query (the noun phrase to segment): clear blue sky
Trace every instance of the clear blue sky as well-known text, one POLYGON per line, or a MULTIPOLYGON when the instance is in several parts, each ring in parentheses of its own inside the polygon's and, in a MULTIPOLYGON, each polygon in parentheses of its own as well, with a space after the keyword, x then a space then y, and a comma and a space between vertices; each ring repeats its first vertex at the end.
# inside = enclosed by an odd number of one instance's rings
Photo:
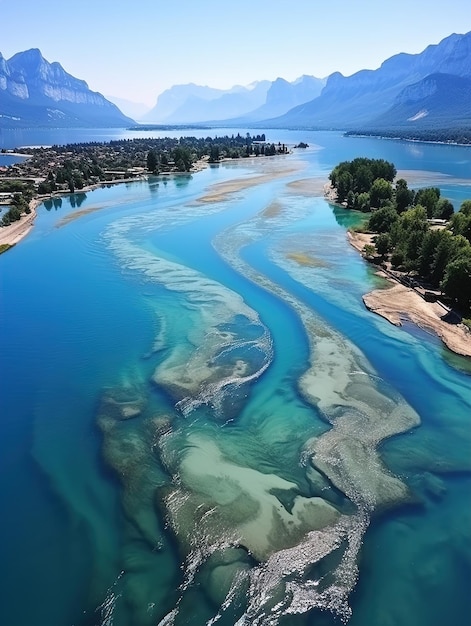
POLYGON ((454 32, 462 34, 471 30, 471 4, 468 0, 241 0, 0 0, 0 51, 6 59, 20 51, 35 47, 40 49, 48 61, 58 61, 71 74, 86 81, 92 90, 153 106, 159 93, 173 85, 190 82, 222 88, 280 76, 291 81, 304 73, 324 77, 337 70, 347 76, 363 68, 375 69, 387 58, 399 52, 416 53, 454 32))

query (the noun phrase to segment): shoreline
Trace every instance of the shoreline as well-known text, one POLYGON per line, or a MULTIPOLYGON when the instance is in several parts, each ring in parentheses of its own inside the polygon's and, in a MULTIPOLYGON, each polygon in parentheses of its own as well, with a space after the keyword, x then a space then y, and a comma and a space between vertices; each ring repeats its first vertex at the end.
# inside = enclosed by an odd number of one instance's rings
MULTIPOLYGON (((18 243, 27 236, 34 226, 34 222, 37 216, 37 208, 47 200, 49 199, 74 195, 68 192, 40 196, 36 196, 29 202, 30 214, 23 213, 19 219, 7 226, 0 227, 0 246, 9 246, 4 251, 18 243)), ((128 179, 117 179, 108 181, 104 181, 83 187, 82 189, 78 189, 75 193, 86 193, 105 186, 131 182, 136 182, 142 180, 141 176, 128 179)))
MULTIPOLYGON (((453 324, 443 320, 448 311, 438 302, 428 302, 413 289, 404 285, 385 272, 378 268, 377 275, 383 277, 390 283, 389 287, 376 289, 362 296, 365 307, 370 311, 379 315, 394 325, 401 327, 404 321, 410 321, 420 328, 437 336, 449 350, 463 357, 471 357, 471 332, 464 323, 453 324)), ((374 235, 347 231, 347 237, 350 244, 360 253, 366 243, 370 243, 374 235)))
MULTIPOLYGON (((74 195, 68 191, 64 191, 40 196, 36 196, 30 201, 29 206, 31 212, 29 214, 23 213, 19 220, 7 226, 0 226, 0 247, 5 248, 0 250, 0 254, 7 251, 18 243, 28 235, 33 228, 35 219, 37 216, 37 208, 44 202, 49 199, 74 195)), ((155 176, 161 176, 165 178, 184 176, 188 176, 202 171, 213 165, 218 165, 222 163, 235 161, 227 157, 214 163, 210 163, 207 156, 204 156, 193 164, 191 170, 183 172, 177 171, 162 172, 155 176)), ((131 182, 139 182, 143 180, 147 180, 152 174, 147 173, 125 179, 123 178, 102 181, 89 185, 75 191, 74 194, 86 193, 105 186, 123 184, 131 182)), ((202 198, 200 202, 213 202, 218 200, 215 198, 210 198, 208 193, 208 198, 202 198)), ((235 189, 226 189, 225 193, 229 194, 239 188, 235 189)), ((265 157, 270 160, 273 157, 265 157)), ((256 183, 252 182, 249 186, 256 183)))
MULTIPOLYGON (((60 198, 76 194, 90 192, 96 189, 111 185, 116 185, 147 180, 150 175, 150 173, 130 178, 124 178, 101 181, 76 190, 73 194, 68 191, 54 193, 41 196, 36 196, 30 201, 29 206, 31 212, 29 214, 23 213, 19 219, 7 226, 0 227, 0 246, 8 246, 0 252, 6 252, 9 248, 14 246, 27 236, 33 228, 35 219, 37 216, 37 208, 42 204, 49 199, 60 198)), ((187 172, 166 172, 159 174, 166 177, 184 175, 190 175, 206 169, 209 166, 207 160, 203 158, 194 163, 191 171, 187 172)))
MULTIPOLYGON (((403 321, 408 320, 423 329, 436 335, 453 352, 464 357, 471 357, 471 331, 462 323, 454 324, 444 321, 446 311, 440 303, 426 301, 413 289, 404 285, 379 268, 377 274, 383 277, 392 285, 388 288, 377 289, 362 296, 365 307, 397 326, 401 326, 403 321)), ((0 252, 5 252, 26 237, 33 228, 38 208, 44 201, 50 198, 71 195, 69 192, 33 198, 29 205, 31 212, 21 216, 20 220, 0 229, 0 246, 6 248, 0 252)), ((224 182, 221 187, 214 189, 198 200, 203 203, 218 201, 239 188, 224 182)), ((96 183, 77 190, 77 193, 86 193, 105 186, 133 182, 138 182, 148 178, 148 175, 126 179, 118 179, 96 183)), ((361 254, 364 246, 372 241, 373 235, 347 231, 347 238, 351 246, 361 254)), ((334 196, 335 192, 329 182, 323 185, 324 198, 331 204, 336 204, 334 196)), ((202 159, 194 164, 194 168, 188 174, 196 173, 208 167, 208 160, 202 159)), ((259 183, 268 175, 263 175, 239 182, 244 187, 259 183)), ((278 173, 275 168, 270 177, 276 178, 278 173)), ((178 171, 167 175, 178 175, 178 171)))
POLYGON ((399 141, 404 141, 416 143, 421 143, 439 145, 447 145, 469 147, 471 146, 471 142, 465 142, 438 140, 428 140, 424 139, 400 136, 386 136, 379 133, 377 134, 371 134, 357 133, 353 132, 349 134, 344 135, 348 137, 363 138, 375 138, 384 140, 399 141))
POLYGON ((0 246, 9 246, 4 251, 15 245, 29 234, 34 225, 34 221, 37 215, 37 208, 44 201, 38 198, 34 198, 29 202, 30 214, 25 213, 21 215, 20 219, 7 226, 0 227, 0 246))

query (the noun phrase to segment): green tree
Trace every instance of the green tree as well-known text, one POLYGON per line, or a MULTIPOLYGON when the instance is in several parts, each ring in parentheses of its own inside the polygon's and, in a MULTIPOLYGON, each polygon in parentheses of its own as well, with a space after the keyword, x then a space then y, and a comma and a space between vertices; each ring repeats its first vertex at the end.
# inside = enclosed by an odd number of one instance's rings
POLYGON ((190 171, 192 163, 192 156, 190 151, 188 147, 177 146, 174 151, 173 156, 176 168, 180 171, 190 171))
POLYGON ((84 185, 84 180, 81 173, 77 171, 73 173, 73 180, 75 189, 83 189, 84 185))
POLYGON ((15 193, 13 196, 11 203, 11 207, 10 210, 14 209, 18 210, 20 215, 24 210, 28 204, 26 199, 23 193, 15 193))
POLYGON ((413 204, 415 195, 414 191, 409 189, 407 183, 404 179, 400 179, 396 182, 395 197, 396 206, 398 213, 402 213, 409 207, 413 204))
POLYGON ((416 230, 413 229, 409 231, 405 245, 406 266, 408 270, 418 270, 420 263, 420 257, 426 232, 425 230, 420 228, 416 230))
POLYGON ((370 244, 365 244, 362 250, 363 255, 367 258, 373 258, 376 250, 374 245, 370 244))
POLYGON ((464 214, 465 216, 470 217, 471 217, 471 200, 466 200, 464 201, 463 201, 460 207, 459 212, 464 214))
POLYGON ((424 188, 418 190, 415 197, 415 204, 419 204, 426 209, 427 217, 430 218, 434 217, 436 214, 436 210, 438 202, 440 198, 440 190, 437 188, 424 188))
POLYGON ((397 221, 393 223, 389 232, 390 236, 391 245, 395 252, 401 252, 402 256, 402 264, 407 271, 416 270, 418 266, 420 253, 424 237, 429 227, 426 218, 425 208, 418 206, 409 209, 400 215, 397 221))
POLYGON ((437 203, 435 210, 434 216, 440 219, 449 220, 454 213, 454 208, 452 203, 448 199, 444 198, 440 198, 437 203))
POLYGON ((373 181, 373 174, 371 171, 371 169, 364 164, 360 166, 357 170, 355 174, 354 187, 354 192, 359 193, 369 192, 371 186, 373 181))
POLYGON ((467 240, 471 242, 471 212, 469 216, 464 213, 460 211, 454 214, 451 219, 450 227, 454 235, 460 235, 464 236, 467 240))
POLYGON ((56 191, 57 187, 56 185, 55 178, 52 171, 49 171, 47 179, 47 181, 50 187, 51 191, 56 191))
POLYGON ((400 250, 395 250, 391 255, 391 263, 393 267, 398 268, 402 266, 404 262, 404 255, 402 251, 400 250))
POLYGON ((391 207, 384 207, 372 213, 371 217, 369 218, 367 226, 368 230, 379 233, 388 232, 391 230, 393 224, 397 221, 399 216, 395 210, 391 207))
POLYGON ((347 199, 346 200, 347 204, 347 208, 352 209, 355 207, 356 202, 356 198, 355 193, 351 190, 350 190, 347 195, 347 199))
POLYGON ((463 251, 461 255, 456 259, 447 264, 442 282, 440 286, 444 293, 458 304, 458 306, 467 311, 471 311, 471 246, 468 251, 463 251))
POLYGON ((355 203, 355 207, 356 209, 361 211, 366 212, 370 211, 370 198, 369 193, 365 192, 361 193, 360 193, 356 196, 355 203))
POLYGON ((371 206, 379 208, 384 206, 385 202, 391 199, 393 195, 393 191, 391 183, 383 178, 377 178, 373 183, 370 189, 370 202, 371 206))
POLYGON ((63 167, 62 167, 57 170, 56 177, 56 183, 60 185, 66 183, 67 181, 67 173, 63 167))
POLYGON ((450 231, 442 231, 442 236, 436 249, 431 269, 431 275, 433 282, 438 286, 443 279, 447 265, 459 257, 470 245, 468 241, 463 236, 459 235, 454 236, 450 231))
POLYGON ((345 201, 347 197, 349 191, 353 190, 353 178, 349 171, 342 171, 338 176, 336 189, 337 191, 337 201, 341 202, 345 201))
POLYGON ((51 193, 52 192, 51 183, 48 181, 42 181, 38 186, 38 194, 42 195, 51 193))
POLYGON ((418 261, 418 270, 420 275, 426 278, 429 278, 431 274, 431 270, 434 260, 435 253, 439 243, 443 235, 444 230, 431 230, 431 229, 426 232, 422 241, 422 245, 418 261))
POLYGON ((157 171, 158 162, 158 158, 156 153, 154 149, 150 149, 147 154, 146 163, 148 171, 153 172, 157 171))
POLYGON ((218 145, 212 145, 210 149, 209 162, 212 163, 218 162, 220 159, 220 150, 218 145))
POLYGON ((386 233, 380 233, 375 239, 375 245, 377 253, 382 257, 386 256, 390 249, 390 236, 386 233))
POLYGON ((370 161, 373 173, 375 179, 382 178, 392 183, 397 173, 397 171, 394 164, 383 159, 372 159, 370 161))

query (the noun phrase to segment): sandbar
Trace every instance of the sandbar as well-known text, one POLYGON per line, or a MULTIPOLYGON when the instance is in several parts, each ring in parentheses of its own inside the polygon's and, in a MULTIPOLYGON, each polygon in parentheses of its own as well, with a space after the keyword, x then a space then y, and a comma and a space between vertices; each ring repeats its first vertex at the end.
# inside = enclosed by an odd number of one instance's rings
POLYGON ((328 263, 321 259, 319 259, 305 252, 300 252, 296 251, 294 252, 288 252, 286 255, 287 258, 297 263, 302 266, 317 268, 328 268, 328 263))
POLYGON ((246 190, 273 180, 284 177, 296 172, 305 167, 302 162, 295 162, 291 161, 287 163, 275 157, 276 160, 267 162, 267 159, 260 163, 263 167, 261 174, 242 177, 219 183, 214 184, 207 189, 205 194, 196 200, 196 204, 209 203, 217 203, 227 200, 235 193, 246 190))

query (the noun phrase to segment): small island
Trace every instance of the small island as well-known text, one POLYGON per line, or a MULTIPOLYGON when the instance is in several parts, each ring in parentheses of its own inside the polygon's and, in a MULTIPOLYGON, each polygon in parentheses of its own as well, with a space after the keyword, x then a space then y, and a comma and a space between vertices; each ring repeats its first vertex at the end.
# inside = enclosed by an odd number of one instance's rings
POLYGON ((399 326, 405 318, 426 329, 435 332, 452 351, 465 356, 471 356, 471 200, 464 201, 457 213, 449 200, 442 198, 437 187, 423 188, 416 191, 409 188, 406 180, 396 178, 397 172, 393 164, 381 159, 357 158, 350 162, 342 162, 333 169, 329 177, 331 185, 326 194, 330 200, 346 208, 366 213, 364 226, 348 233, 351 243, 369 261, 375 264, 384 276, 396 284, 393 288, 373 292, 364 296, 365 306, 399 326))

